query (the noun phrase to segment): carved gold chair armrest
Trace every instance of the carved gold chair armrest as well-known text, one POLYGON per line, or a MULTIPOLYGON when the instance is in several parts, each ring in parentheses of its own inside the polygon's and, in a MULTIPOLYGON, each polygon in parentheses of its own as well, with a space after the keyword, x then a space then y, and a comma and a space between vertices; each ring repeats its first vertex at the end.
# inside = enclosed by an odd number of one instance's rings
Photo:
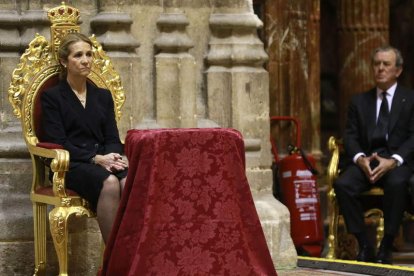
POLYGON ((65 175, 69 168, 69 152, 65 150, 59 145, 47 143, 37 143, 41 146, 35 146, 28 144, 28 149, 33 161, 35 173, 32 185, 31 196, 31 200, 39 201, 56 206, 82 206, 87 208, 85 214, 90 217, 95 215, 89 210, 87 201, 86 201, 74 192, 66 188, 65 183, 65 175), (48 185, 48 181, 46 181, 46 167, 50 167, 53 173, 52 186, 48 185), (44 144, 52 145, 60 148, 44 148, 44 144))
POLYGON ((28 145, 28 149, 32 157, 37 175, 40 179, 34 179, 32 190, 32 194, 36 194, 37 192, 45 189, 51 187, 45 184, 45 178, 47 178, 45 170, 49 165, 54 174, 52 186, 53 195, 57 198, 52 202, 48 202, 48 204, 59 205, 58 198, 61 197, 66 197, 64 178, 69 166, 69 154, 66 150, 62 149, 49 149, 41 147, 36 146, 28 145))
POLYGON ((326 258, 331 259, 337 259, 337 248, 338 244, 337 237, 337 230, 339 218, 339 211, 337 202, 335 192, 333 188, 333 184, 335 180, 339 174, 339 160, 340 154, 342 147, 342 141, 331 136, 328 141, 328 148, 332 154, 327 170, 328 196, 328 218, 329 222, 328 241, 328 252, 326 258))
MULTIPOLYGON (((60 198, 64 198, 75 195, 74 193, 66 189, 65 182, 65 175, 69 167, 69 152, 65 150, 59 145, 55 145, 55 148, 46 148, 41 145, 46 143, 38 143, 41 146, 35 146, 28 144, 28 149, 35 167, 36 175, 37 178, 33 179, 32 192, 32 196, 37 196, 42 197, 43 193, 48 196, 55 196, 51 200, 46 197, 42 198, 48 203, 56 206, 67 205, 62 203, 60 198), (46 180, 46 167, 50 167, 53 173, 53 177, 51 193, 46 190, 51 188, 46 180)), ((47 143, 46 144, 54 146, 52 144, 47 143)))

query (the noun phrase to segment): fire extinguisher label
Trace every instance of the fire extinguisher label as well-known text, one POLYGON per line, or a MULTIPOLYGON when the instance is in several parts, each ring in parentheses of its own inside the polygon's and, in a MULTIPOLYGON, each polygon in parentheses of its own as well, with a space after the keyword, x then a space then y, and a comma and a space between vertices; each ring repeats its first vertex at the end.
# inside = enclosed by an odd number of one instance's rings
POLYGON ((316 213, 301 213, 300 216, 300 220, 305 221, 313 220, 317 220, 317 218, 316 213))
POLYGON ((303 179, 299 180, 294 180, 295 194, 295 201, 296 207, 300 214, 300 221, 308 221, 317 220, 317 209, 316 207, 318 203, 318 192, 316 186, 316 181, 313 179, 303 179))
POLYGON ((292 171, 283 171, 282 174, 283 179, 284 178, 288 178, 292 177, 292 171))
POLYGON ((316 203, 317 201, 317 199, 315 198, 297 198, 296 201, 297 204, 301 204, 316 203))
POLYGON ((312 175, 311 171, 307 170, 297 170, 296 172, 296 176, 299 177, 311 177, 312 175))

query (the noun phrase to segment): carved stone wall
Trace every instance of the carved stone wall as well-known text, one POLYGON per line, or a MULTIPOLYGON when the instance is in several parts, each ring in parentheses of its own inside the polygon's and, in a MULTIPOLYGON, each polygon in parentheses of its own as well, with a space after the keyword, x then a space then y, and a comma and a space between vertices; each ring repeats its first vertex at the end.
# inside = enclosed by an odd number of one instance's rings
MULTIPOLYGON (((123 138, 129 128, 190 127, 229 127, 238 129, 244 135, 246 148, 247 175, 272 256, 277 268, 291 268, 296 266, 296 253, 290 238, 289 214, 286 208, 271 196, 272 181, 269 136, 269 107, 268 90, 269 76, 264 67, 267 57, 262 43, 256 34, 262 24, 252 11, 252 0, 162 0, 108 0, 92 1, 74 0, 66 2, 81 11, 81 33, 95 34, 120 74, 126 93, 126 100, 120 125, 120 133, 123 138)), ((31 181, 31 165, 21 134, 19 121, 13 116, 7 96, 11 73, 17 64, 20 55, 36 32, 49 38, 49 27, 45 12, 50 8, 59 5, 61 1, 2 1, 0 3, 0 86, 2 90, 0 106, 0 222, 3 231, 0 235, 0 275, 30 275, 33 271, 33 241, 32 209, 28 193, 31 181)), ((100 233, 95 219, 82 219, 70 231, 69 273, 77 275, 95 275, 100 263, 100 233)), ((48 273, 57 275, 57 264, 51 241, 48 246, 48 273)))

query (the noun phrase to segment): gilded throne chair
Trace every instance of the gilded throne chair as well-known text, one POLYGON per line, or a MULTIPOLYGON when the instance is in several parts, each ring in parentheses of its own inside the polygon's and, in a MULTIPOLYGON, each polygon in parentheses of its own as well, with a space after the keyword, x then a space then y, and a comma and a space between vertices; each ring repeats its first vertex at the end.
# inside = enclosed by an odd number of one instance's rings
MULTIPOLYGON (((325 258, 332 259, 340 259, 355 258, 356 250, 355 246, 350 245, 339 238, 338 228, 342 218, 341 216, 333 187, 333 183, 340 173, 340 158, 343 152, 343 144, 341 140, 331 136, 328 141, 328 147, 331 153, 331 158, 327 168, 328 198, 328 252, 325 258)), ((384 234, 384 225, 383 212, 380 207, 374 204, 368 204, 364 206, 365 210, 364 217, 365 215, 366 222, 371 222, 375 227, 376 236, 375 239, 378 248, 384 234)), ((379 199, 384 194, 383 189, 377 186, 372 186, 374 187, 362 194, 363 198, 376 203, 374 199, 379 199)))
MULTIPOLYGON (((13 108, 14 114, 21 119, 22 133, 32 160, 33 174, 30 196, 33 206, 34 234, 35 260, 34 275, 45 275, 46 263, 47 217, 48 205, 52 206, 49 213, 49 226, 59 264, 59 275, 68 275, 68 219, 73 216, 81 216, 94 217, 95 215, 88 207, 88 203, 73 191, 65 188, 65 174, 68 170, 70 159, 69 153, 59 145, 44 142, 41 121, 42 112, 40 104, 40 95, 45 89, 58 83, 60 67, 57 57, 57 52, 61 39, 68 33, 81 31, 78 22, 80 15, 79 10, 63 4, 46 12, 51 23, 50 32, 50 42, 44 37, 37 34, 20 58, 20 62, 12 74, 12 78, 8 93, 9 100, 13 108), (51 184, 48 179, 47 174, 50 169, 53 173, 53 180, 51 184)), ((121 84, 119 75, 115 70, 110 60, 95 37, 92 36, 94 60, 89 80, 93 84, 111 91, 114 101, 114 108, 117 121, 119 121, 121 114, 121 108, 125 100, 123 88, 121 84)))
MULTIPOLYGON (((343 143, 341 139, 338 139, 332 136, 328 141, 328 148, 331 153, 331 158, 327 168, 328 200, 328 252, 325 258, 332 259, 354 259, 357 252, 355 246, 346 237, 346 235, 340 235, 338 230, 343 222, 336 198, 335 192, 333 188, 333 183, 340 173, 340 159, 343 152, 343 143)), ((384 221, 381 198, 385 194, 382 188, 374 185, 371 189, 362 194, 362 199, 364 210, 365 223, 374 227, 376 246, 378 248, 384 235, 384 221)), ((414 221, 414 214, 411 201, 406 208, 403 219, 405 221, 414 221)), ((410 181, 414 181, 414 177, 413 175, 410 181)), ((400 242, 405 242, 401 240, 400 242)))

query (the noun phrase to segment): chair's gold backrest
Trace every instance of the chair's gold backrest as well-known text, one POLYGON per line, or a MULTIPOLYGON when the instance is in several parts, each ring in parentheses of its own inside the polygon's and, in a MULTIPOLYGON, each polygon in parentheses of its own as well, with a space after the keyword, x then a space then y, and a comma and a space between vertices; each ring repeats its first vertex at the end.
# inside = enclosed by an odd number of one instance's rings
MULTIPOLYGON (((12 74, 12 78, 8 93, 9 100, 13 107, 13 111, 16 116, 21 118, 23 131, 23 135, 27 144, 36 145, 39 141, 39 123, 38 116, 41 111, 37 100, 39 96, 44 89, 57 83, 60 71, 60 67, 57 56, 57 51, 63 37, 67 34, 73 32, 80 32, 80 27, 78 21, 80 15, 79 10, 62 3, 62 5, 48 11, 48 16, 51 23, 51 37, 50 41, 38 34, 30 43, 29 46, 21 57, 20 62, 12 74)), ((121 118, 121 108, 125 100, 125 96, 119 75, 114 69, 110 60, 95 37, 91 36, 90 38, 93 44, 93 63, 90 75, 88 77, 95 85, 110 90, 113 96, 115 113, 117 121, 121 118)))

